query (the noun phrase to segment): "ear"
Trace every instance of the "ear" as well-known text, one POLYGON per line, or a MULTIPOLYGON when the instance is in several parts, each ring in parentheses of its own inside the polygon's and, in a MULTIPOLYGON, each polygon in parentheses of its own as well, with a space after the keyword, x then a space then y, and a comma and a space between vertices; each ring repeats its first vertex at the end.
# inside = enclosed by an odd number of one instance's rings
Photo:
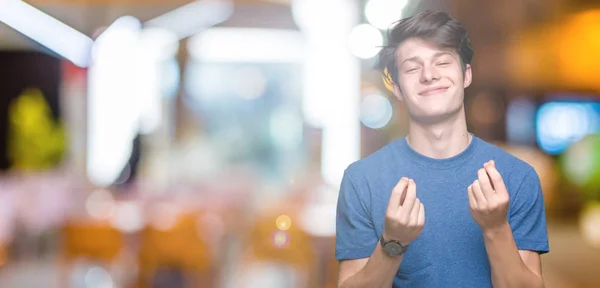
POLYGON ((471 65, 469 64, 467 64, 465 69, 464 76, 464 80, 463 87, 465 88, 469 87, 472 82, 472 72, 471 65))
POLYGON ((399 86, 395 83, 391 83, 392 85, 393 90, 394 94, 400 101, 404 101, 402 91, 399 86))

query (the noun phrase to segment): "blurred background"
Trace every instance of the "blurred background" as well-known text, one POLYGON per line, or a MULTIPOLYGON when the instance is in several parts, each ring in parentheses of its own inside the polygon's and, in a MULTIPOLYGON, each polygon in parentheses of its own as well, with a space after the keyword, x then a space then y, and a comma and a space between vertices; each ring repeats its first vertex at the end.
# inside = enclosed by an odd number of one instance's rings
POLYGON ((342 173, 348 165, 407 133, 406 107, 394 98, 381 73, 374 70, 376 52, 386 43, 385 29, 395 20, 426 10, 445 10, 467 27, 475 50, 473 84, 465 91, 469 130, 533 165, 541 178, 546 201, 551 252, 542 257, 547 288, 577 288, 600 287, 600 48, 600 1, 572 0, 269 0, 0 0, 0 287, 335 287, 338 266, 334 258, 336 200, 342 173))

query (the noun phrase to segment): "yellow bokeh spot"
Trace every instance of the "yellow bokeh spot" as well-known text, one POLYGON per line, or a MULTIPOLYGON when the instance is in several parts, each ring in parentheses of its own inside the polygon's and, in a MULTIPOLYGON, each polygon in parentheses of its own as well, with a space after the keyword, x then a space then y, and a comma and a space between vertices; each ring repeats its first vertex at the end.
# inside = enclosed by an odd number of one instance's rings
POLYGON ((382 78, 384 84, 386 88, 387 89, 391 92, 393 92, 393 90, 392 85, 390 81, 391 81, 391 76, 390 76, 387 68, 385 68, 383 77, 382 78))
POLYGON ((281 215, 277 217, 276 222, 276 226, 279 230, 286 231, 290 229, 291 225, 291 219, 289 216, 285 215, 281 215))

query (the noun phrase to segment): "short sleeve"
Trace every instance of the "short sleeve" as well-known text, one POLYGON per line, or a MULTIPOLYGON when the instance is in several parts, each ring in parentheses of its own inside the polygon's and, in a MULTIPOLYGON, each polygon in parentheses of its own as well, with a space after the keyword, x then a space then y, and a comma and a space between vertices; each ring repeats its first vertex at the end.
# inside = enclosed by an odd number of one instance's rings
POLYGON ((546 220, 546 216, 544 199, 539 178, 535 170, 531 168, 521 183, 511 202, 511 208, 509 214, 509 221, 518 250, 528 250, 535 251, 541 254, 549 252, 549 247, 546 220))
POLYGON ((369 195, 366 187, 362 189, 356 187, 352 181, 348 168, 344 174, 340 189, 337 206, 336 217, 336 260, 342 260, 366 258, 371 256, 377 244, 378 240, 370 215, 369 204, 365 199, 369 199, 369 195))

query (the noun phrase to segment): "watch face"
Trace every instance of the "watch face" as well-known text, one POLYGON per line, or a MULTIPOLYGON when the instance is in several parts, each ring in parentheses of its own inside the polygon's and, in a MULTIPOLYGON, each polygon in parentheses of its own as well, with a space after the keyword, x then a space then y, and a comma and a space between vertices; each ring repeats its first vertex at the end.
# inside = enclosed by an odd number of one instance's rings
POLYGON ((386 244, 385 244, 384 248, 388 254, 393 255, 400 255, 402 252, 402 248, 398 243, 394 242, 390 242, 386 244))

